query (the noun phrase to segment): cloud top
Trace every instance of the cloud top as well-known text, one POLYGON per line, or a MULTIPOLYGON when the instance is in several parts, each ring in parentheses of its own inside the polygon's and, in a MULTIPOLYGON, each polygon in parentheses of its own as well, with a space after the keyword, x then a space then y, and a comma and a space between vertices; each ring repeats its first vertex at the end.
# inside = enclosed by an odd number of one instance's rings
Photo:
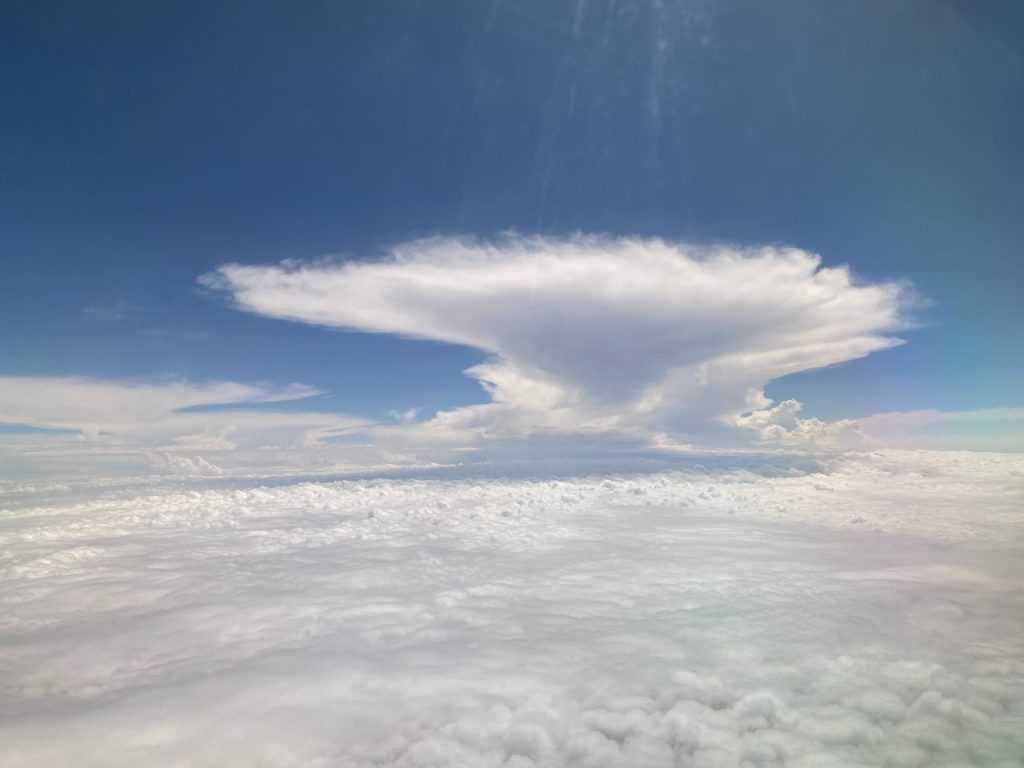
POLYGON ((573 476, 352 478, 342 482, 182 482, 35 488, 0 483, 3 653, 0 657, 0 740, 5 768, 161 766, 330 766, 334 768, 579 768, 752 766, 777 768, 1019 766, 1024 749, 1024 612, 1020 587, 1024 456, 885 451, 844 455, 809 463, 790 457, 672 471, 573 476))

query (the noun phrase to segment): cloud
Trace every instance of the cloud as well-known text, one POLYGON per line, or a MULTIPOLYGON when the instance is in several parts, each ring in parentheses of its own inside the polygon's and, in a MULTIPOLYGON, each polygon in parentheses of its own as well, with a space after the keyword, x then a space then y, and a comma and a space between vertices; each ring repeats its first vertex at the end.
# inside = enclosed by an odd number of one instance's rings
POLYGON ((198 383, 177 379, 135 382, 74 376, 58 377, 0 376, 0 422, 20 423, 42 428, 78 429, 93 437, 104 431, 124 431, 161 421, 184 409, 202 406, 244 403, 267 403, 303 399, 321 393, 315 388, 300 384, 292 384, 282 387, 221 381, 198 383))
POLYGON ((310 450, 322 447, 328 438, 366 427, 370 421, 342 414, 313 411, 278 412, 244 407, 305 399, 320 393, 318 389, 300 383, 283 386, 219 381, 199 383, 176 379, 132 382, 81 377, 34 377, 0 376, 0 423, 21 424, 31 429, 5 436, 0 449, 16 455, 7 457, 5 471, 23 471, 26 463, 57 463, 65 472, 70 462, 82 470, 92 461, 111 463, 111 457, 122 463, 126 455, 134 455, 147 466, 179 470, 217 467, 203 454, 231 452, 224 460, 238 467, 259 457, 261 465, 292 450, 310 450), (232 409, 194 410, 230 404, 232 409))
POLYGON ((84 307, 82 313, 87 317, 102 321, 118 321, 124 319, 124 317, 135 310, 134 306, 124 301, 119 301, 109 304, 91 304, 84 307))
POLYGON ((837 449, 866 447, 867 440, 859 424, 855 420, 845 419, 830 422, 815 418, 804 418, 800 416, 802 405, 799 401, 790 399, 780 403, 775 407, 757 410, 735 417, 735 426, 755 431, 761 444, 802 448, 837 449))
POLYGON ((157 468, 166 469, 169 474, 176 474, 190 476, 219 476, 224 474, 224 470, 201 456, 191 457, 178 455, 173 453, 161 452, 152 455, 151 460, 157 468))
POLYGON ((994 408, 969 411, 945 411, 929 410, 882 413, 856 420, 858 429, 880 443, 896 447, 943 449, 1005 450, 1016 451, 1024 450, 1024 408, 994 408))
POLYGON ((393 410, 389 411, 389 416, 396 422, 403 424, 413 423, 417 420, 418 414, 418 408, 410 408, 402 411, 393 410))
POLYGON ((847 361, 896 346, 917 299, 905 283, 861 283, 844 267, 824 267, 818 256, 793 248, 698 247, 658 240, 580 236, 564 239, 508 236, 492 241, 436 237, 399 244, 378 262, 287 262, 274 266, 226 265, 199 279, 203 285, 227 293, 238 308, 261 315, 345 329, 468 345, 488 355, 467 371, 491 396, 488 403, 447 409, 423 419, 415 409, 393 413, 382 422, 318 410, 277 412, 254 405, 312 398, 321 391, 308 385, 176 380, 119 381, 77 377, 0 377, 0 425, 20 425, 0 431, 0 453, 7 473, 24 471, 33 461, 83 469, 88 460, 189 473, 268 472, 574 457, 580 461, 676 454, 701 448, 827 451, 878 446, 1016 448, 1024 446, 1024 428, 1003 410, 969 416, 922 412, 828 422, 805 415, 798 401, 771 402, 763 387, 777 377, 847 361))
POLYGON ((854 279, 846 267, 823 267, 818 256, 792 248, 701 248, 657 240, 579 236, 566 239, 508 236, 494 242, 436 237, 399 244, 380 262, 286 263, 276 266, 226 265, 199 279, 207 287, 227 292, 239 309, 267 316, 326 326, 467 345, 491 355, 487 361, 466 371, 490 393, 492 403, 449 411, 420 427, 421 431, 460 432, 493 438, 549 431, 667 434, 676 438, 725 439, 743 413, 770 406, 762 387, 776 377, 856 359, 903 343, 892 334, 906 327, 914 298, 906 285, 895 283, 864 284, 854 279))
POLYGON ((808 467, 803 458, 777 455, 674 472, 577 476, 353 478, 342 482, 174 482, 107 488, 1 487, 0 733, 4 766, 339 766, 345 768, 713 766, 1012 766, 1024 755, 1024 612, 1021 607, 1024 455, 886 451, 831 456, 808 467))

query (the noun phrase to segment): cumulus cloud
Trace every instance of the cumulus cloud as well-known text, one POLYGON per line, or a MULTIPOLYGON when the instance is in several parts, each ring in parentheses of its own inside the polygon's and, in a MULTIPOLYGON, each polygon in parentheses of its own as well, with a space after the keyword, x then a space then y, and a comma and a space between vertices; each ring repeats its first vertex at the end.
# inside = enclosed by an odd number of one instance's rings
POLYGON ((835 449, 865 447, 867 441, 859 423, 854 420, 845 419, 830 422, 815 418, 800 417, 803 405, 798 401, 790 399, 780 403, 774 407, 757 410, 735 417, 735 426, 752 430, 756 433, 761 444, 789 447, 835 449))
POLYGON ((219 476, 224 474, 224 470, 201 456, 192 457, 164 452, 156 452, 149 457, 157 469, 165 469, 171 474, 178 474, 188 476, 219 476))
POLYGON ((468 345, 492 356, 466 372, 487 388, 493 402, 443 414, 424 428, 490 436, 520 435, 543 431, 620 431, 708 438, 746 412, 771 406, 762 389, 773 378, 858 358, 902 343, 893 333, 905 327, 913 297, 904 284, 864 284, 854 279, 846 267, 823 267, 818 256, 792 248, 699 248, 658 240, 588 237, 562 239, 509 236, 493 242, 438 237, 399 244, 381 261, 250 266, 230 263, 201 278, 203 285, 229 293, 238 308, 263 315, 327 326, 468 345))

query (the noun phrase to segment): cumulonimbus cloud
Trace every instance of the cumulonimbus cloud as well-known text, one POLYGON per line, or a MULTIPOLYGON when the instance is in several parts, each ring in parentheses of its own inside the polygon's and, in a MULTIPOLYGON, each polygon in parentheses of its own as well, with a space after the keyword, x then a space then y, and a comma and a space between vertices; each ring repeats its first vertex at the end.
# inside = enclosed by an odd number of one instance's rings
POLYGON ((486 434, 512 434, 543 430, 634 430, 683 436, 720 429, 750 411, 772 405, 763 393, 764 384, 780 376, 855 359, 903 343, 892 334, 906 327, 913 294, 904 283, 858 283, 845 266, 823 267, 819 256, 794 248, 695 247, 660 240, 579 236, 565 239, 509 236, 493 241, 451 238, 419 239, 393 247, 384 260, 304 263, 286 262, 276 266, 226 265, 199 279, 204 286, 229 293, 236 307, 252 313, 325 326, 468 345, 491 355, 490 360, 467 371, 489 390, 493 402, 442 414, 438 425, 450 430, 455 425, 486 434))

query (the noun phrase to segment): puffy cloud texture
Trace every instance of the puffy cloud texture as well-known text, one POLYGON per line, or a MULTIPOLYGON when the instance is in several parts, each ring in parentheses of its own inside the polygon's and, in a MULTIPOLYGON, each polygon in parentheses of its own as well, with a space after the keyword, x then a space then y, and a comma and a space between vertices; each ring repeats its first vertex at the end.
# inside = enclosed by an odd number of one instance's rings
POLYGON ((1024 499, 1024 456, 974 453, 847 453, 816 461, 790 456, 720 461, 664 473, 508 478, 438 475, 290 484, 216 480, 129 487, 0 485, 0 763, 6 768, 46 766, 245 766, 360 768, 562 768, 754 768, 946 768, 1019 766, 1024 750, 1024 611, 1021 504, 1024 499))
POLYGON ((734 422, 736 426, 755 431, 761 445, 789 447, 824 448, 862 447, 867 439, 859 421, 849 419, 829 422, 814 418, 801 418, 802 405, 799 401, 786 400, 774 407, 761 409, 736 417, 734 422))
POLYGON ((891 334, 904 326, 912 298, 903 284, 859 284, 845 267, 822 267, 818 256, 792 248, 699 248, 655 240, 580 237, 565 239, 508 237, 494 242, 441 238, 398 244, 383 261, 248 266, 232 263, 201 279, 204 285, 229 292, 238 308, 259 314, 327 326, 468 345, 492 355, 490 360, 467 371, 488 389, 494 402, 445 414, 434 427, 494 436, 534 432, 623 430, 709 437, 744 412, 770 406, 761 389, 768 381, 784 375, 854 359, 902 343, 891 334))

